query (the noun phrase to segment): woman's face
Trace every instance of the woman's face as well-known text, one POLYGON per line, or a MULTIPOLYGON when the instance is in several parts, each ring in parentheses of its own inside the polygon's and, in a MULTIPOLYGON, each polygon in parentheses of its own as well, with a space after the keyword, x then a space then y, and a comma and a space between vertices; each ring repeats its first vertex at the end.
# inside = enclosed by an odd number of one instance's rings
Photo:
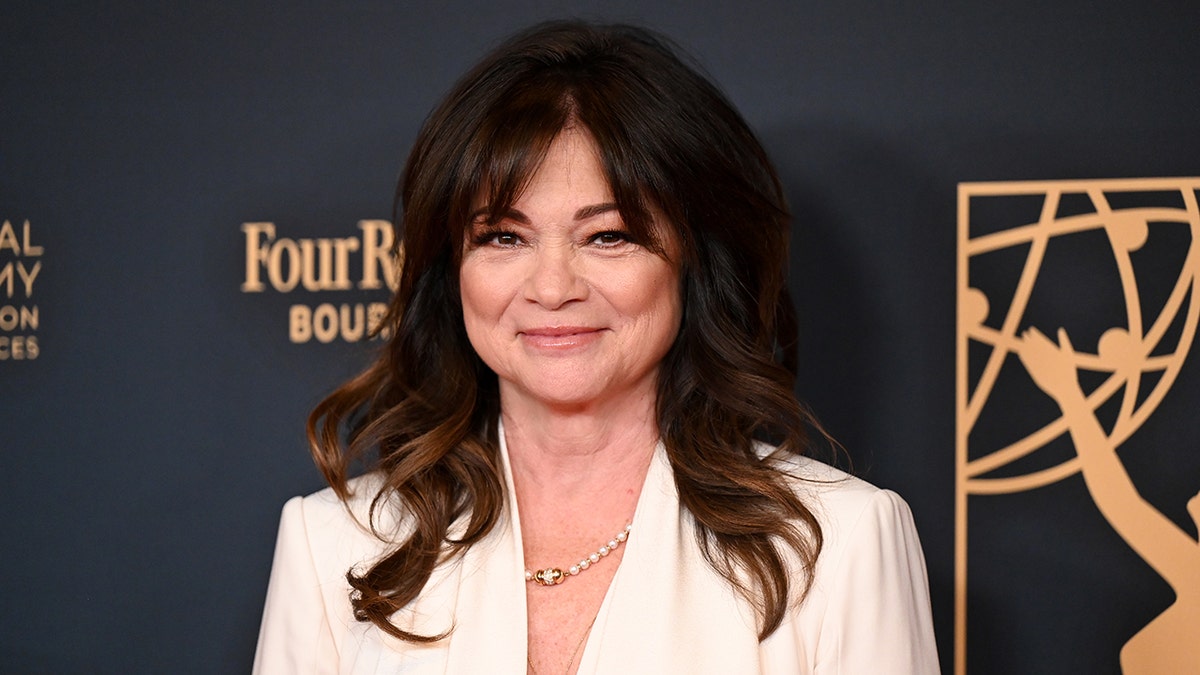
MULTIPOLYGON (((586 130, 571 127, 560 133, 514 207, 494 226, 487 225, 488 204, 475 204, 477 216, 469 230, 460 271, 461 298, 467 335, 480 357, 498 376, 505 406, 523 402, 580 409, 625 396, 644 396, 653 401, 658 366, 675 339, 682 315, 677 265, 629 240, 598 158, 594 141, 586 130)), ((669 258, 678 259, 673 239, 664 235, 669 258)))

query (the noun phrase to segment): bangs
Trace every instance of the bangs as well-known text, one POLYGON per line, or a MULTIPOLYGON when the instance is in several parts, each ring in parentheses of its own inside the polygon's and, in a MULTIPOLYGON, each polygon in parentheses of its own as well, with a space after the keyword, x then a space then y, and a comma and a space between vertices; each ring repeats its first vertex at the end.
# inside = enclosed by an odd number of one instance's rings
POLYGON ((495 225, 511 210, 544 160, 553 141, 565 130, 577 128, 586 132, 596 146, 598 157, 621 218, 632 239, 659 255, 665 255, 663 236, 675 229, 670 222, 655 223, 652 197, 645 194, 647 186, 633 178, 638 172, 632 167, 619 166, 619 158, 632 156, 629 149, 620 146, 621 140, 599 132, 588 123, 589 111, 582 110, 571 85, 543 77, 536 81, 511 88, 507 93, 492 100, 492 106, 482 114, 480 123, 471 136, 454 181, 450 224, 451 236, 463 243, 470 235, 472 214, 485 207, 487 224, 495 225))

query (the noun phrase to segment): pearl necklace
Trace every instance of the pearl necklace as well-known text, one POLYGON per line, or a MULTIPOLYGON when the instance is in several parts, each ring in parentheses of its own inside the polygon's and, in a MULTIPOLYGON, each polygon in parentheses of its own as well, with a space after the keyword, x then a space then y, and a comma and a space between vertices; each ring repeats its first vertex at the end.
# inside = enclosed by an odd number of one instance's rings
POLYGON ((525 569, 525 580, 543 586, 552 586, 562 583, 569 576, 575 576, 587 569, 602 558, 607 556, 628 538, 633 524, 629 523, 611 539, 596 551, 583 558, 577 563, 564 572, 561 568, 554 567, 535 571, 525 569))

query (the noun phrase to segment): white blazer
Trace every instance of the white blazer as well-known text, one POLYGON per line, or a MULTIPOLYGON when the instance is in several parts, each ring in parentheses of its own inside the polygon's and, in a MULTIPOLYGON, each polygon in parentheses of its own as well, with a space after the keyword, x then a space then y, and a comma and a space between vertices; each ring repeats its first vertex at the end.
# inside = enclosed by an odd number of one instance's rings
MULTIPOLYGON (((789 471, 809 480, 796 482, 796 490, 820 520, 825 539, 810 593, 767 640, 759 643, 753 609, 703 560, 689 513, 682 510, 664 447, 660 444, 647 476, 623 556, 585 645, 579 674, 686 674, 791 673, 875 675, 938 674, 925 566, 910 510, 900 497, 811 459, 797 459, 789 471)), ((390 547, 361 526, 380 482, 377 475, 356 479, 349 511, 329 489, 287 502, 283 512, 254 666, 255 674, 336 673, 340 674, 525 673, 527 640, 524 568, 520 527, 503 433, 499 435, 510 500, 495 530, 455 561, 439 566, 418 598, 392 618, 400 627, 430 635, 454 629, 448 638, 430 645, 408 644, 352 617, 346 573, 353 565, 362 569, 390 547)), ((381 528, 394 539, 404 536, 404 523, 385 518, 381 528)))

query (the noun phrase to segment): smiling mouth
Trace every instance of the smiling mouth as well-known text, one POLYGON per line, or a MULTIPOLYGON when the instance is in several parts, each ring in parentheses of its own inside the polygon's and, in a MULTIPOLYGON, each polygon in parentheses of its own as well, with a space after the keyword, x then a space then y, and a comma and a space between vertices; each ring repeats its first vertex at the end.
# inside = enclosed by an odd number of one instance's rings
POLYGON ((546 327, 530 329, 520 332, 519 335, 525 343, 540 349, 566 349, 588 345, 600 336, 602 329, 591 327, 563 326, 565 327, 546 327))
POLYGON ((525 336, 538 337, 560 337, 592 333, 598 332, 599 329, 590 327, 566 326, 561 327, 547 327, 528 329, 520 332, 525 336))

